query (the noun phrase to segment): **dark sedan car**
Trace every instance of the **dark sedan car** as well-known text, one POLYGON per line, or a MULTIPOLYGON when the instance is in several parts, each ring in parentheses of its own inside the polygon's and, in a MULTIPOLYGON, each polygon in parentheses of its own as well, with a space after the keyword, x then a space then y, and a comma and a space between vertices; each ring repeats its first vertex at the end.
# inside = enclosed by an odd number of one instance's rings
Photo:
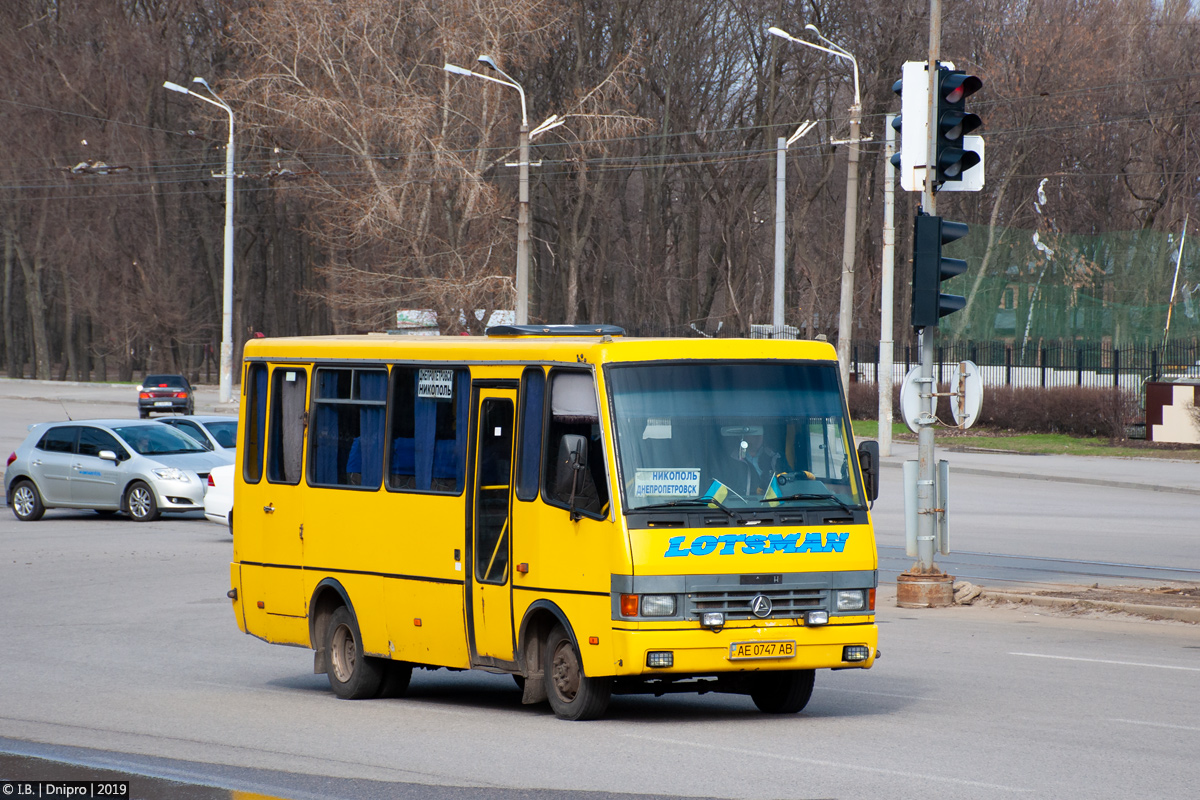
POLYGON ((140 418, 146 418, 152 413, 180 413, 188 415, 194 414, 194 391, 186 377, 182 375, 148 375, 142 385, 138 387, 138 409, 140 418))

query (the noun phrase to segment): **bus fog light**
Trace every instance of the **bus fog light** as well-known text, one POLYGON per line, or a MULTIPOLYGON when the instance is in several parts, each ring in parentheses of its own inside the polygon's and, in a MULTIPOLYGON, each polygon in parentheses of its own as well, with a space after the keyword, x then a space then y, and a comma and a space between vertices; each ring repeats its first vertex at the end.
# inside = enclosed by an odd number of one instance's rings
POLYGON ((676 615, 676 599, 674 595, 644 595, 641 599, 641 615, 645 617, 667 617, 676 615))
POLYGON ((809 626, 816 626, 828 624, 829 618, 828 612, 823 610, 814 610, 806 613, 805 618, 805 624, 809 626))
POLYGON ((846 662, 857 662, 866 661, 870 655, 870 647, 858 645, 859 646, 844 646, 842 659, 846 662))
POLYGON ((836 609, 840 612, 859 611, 865 608, 865 599, 861 590, 841 590, 836 593, 836 609))
POLYGON ((718 629, 723 627, 725 623, 725 616, 723 612, 704 612, 701 617, 701 625, 704 627, 718 629))
POLYGON ((651 651, 647 653, 646 666, 652 668, 668 668, 673 666, 673 651, 651 651))

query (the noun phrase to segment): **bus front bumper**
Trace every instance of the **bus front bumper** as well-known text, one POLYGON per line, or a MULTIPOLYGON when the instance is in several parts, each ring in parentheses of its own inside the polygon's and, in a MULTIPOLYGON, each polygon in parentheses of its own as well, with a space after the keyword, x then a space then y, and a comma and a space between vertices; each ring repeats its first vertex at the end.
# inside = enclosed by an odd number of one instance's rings
POLYGON ((851 623, 809 627, 801 625, 782 627, 727 627, 720 630, 694 629, 614 630, 614 674, 620 676, 647 676, 661 674, 715 675, 740 672, 832 668, 870 668, 878 656, 878 630, 875 622, 851 623))

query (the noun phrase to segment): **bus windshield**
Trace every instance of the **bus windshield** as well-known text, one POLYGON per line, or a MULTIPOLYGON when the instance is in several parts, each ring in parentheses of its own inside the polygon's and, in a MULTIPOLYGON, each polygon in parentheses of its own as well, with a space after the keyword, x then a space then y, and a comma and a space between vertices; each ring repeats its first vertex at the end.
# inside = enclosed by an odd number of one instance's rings
POLYGON ((625 511, 634 511, 673 506, 722 507, 733 512, 775 506, 856 508, 865 505, 852 460, 852 439, 841 398, 835 362, 698 362, 609 366, 606 375, 611 394, 625 511))

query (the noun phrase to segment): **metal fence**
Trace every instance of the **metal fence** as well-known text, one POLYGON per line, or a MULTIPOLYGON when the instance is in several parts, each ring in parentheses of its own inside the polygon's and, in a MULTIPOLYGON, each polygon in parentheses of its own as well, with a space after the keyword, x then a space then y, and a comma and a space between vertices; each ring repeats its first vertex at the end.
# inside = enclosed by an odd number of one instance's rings
MULTIPOLYGON (((1171 341, 1165 348, 1148 345, 1117 347, 1102 343, 1071 342, 1023 346, 1005 341, 972 342, 950 341, 935 346, 934 370, 939 382, 952 380, 958 363, 966 359, 977 364, 985 385, 1043 388, 1073 386, 1094 388, 1114 387, 1137 391, 1145 380, 1200 379, 1200 342, 1171 341)), ((857 380, 876 382, 879 372, 879 343, 857 343, 852 346, 851 369, 857 380)), ((920 362, 916 345, 896 346, 893 357, 893 382, 901 381, 908 370, 920 362)))
MULTIPOLYGON (((1021 342, 1006 340, 975 341, 953 340, 938 341, 935 348, 934 370, 939 382, 952 381, 959 361, 970 360, 978 366, 985 385, 1045 388, 1073 386, 1095 388, 1120 388, 1138 392, 1145 380, 1200 379, 1200 339, 1177 339, 1164 345, 1136 344, 1113 346, 1110 342, 1060 341, 1021 342)), ((725 327, 714 333, 703 333, 696 329, 667 331, 649 330, 627 330, 630 335, 706 336, 775 339, 801 339, 801 331, 791 326, 777 328, 767 325, 751 325, 748 331, 725 327)), ((851 368, 852 381, 878 382, 880 344, 863 341, 852 343, 851 368)), ((916 344, 893 346, 893 384, 898 384, 909 370, 920 362, 916 344)))

